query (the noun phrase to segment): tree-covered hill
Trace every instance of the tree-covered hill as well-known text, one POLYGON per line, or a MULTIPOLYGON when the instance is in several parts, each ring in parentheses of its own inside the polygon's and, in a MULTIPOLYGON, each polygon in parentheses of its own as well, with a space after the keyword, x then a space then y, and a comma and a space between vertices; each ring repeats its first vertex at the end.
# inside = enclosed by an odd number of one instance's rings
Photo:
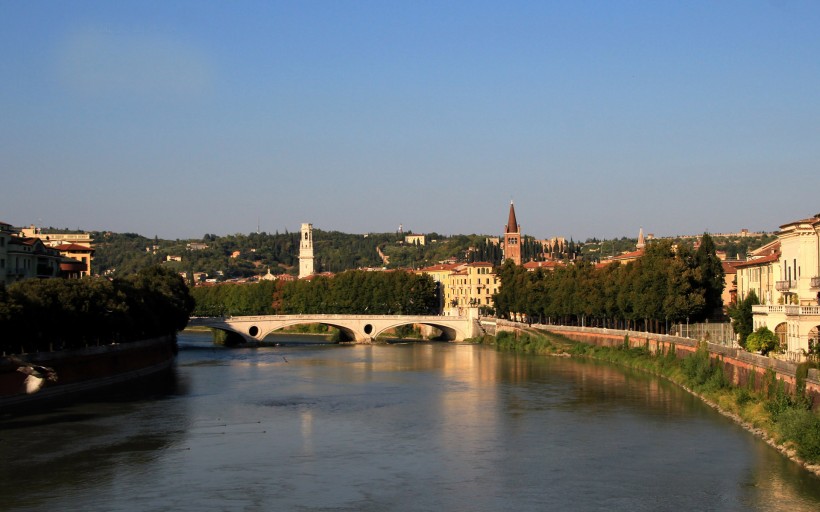
MULTIPOLYGON (((299 233, 256 233, 219 236, 207 233, 199 240, 166 240, 129 233, 93 232, 95 255, 92 269, 95 274, 128 275, 148 266, 159 264, 178 272, 205 273, 208 277, 223 280, 264 275, 269 269, 272 274, 296 274, 298 269, 299 233)), ((405 243, 403 233, 352 234, 314 229, 315 271, 339 273, 347 270, 372 267, 403 268, 420 268, 448 260, 459 262, 485 261, 500 267, 503 255, 500 246, 487 235, 444 235, 428 232, 425 245, 405 243)), ((597 261, 601 258, 635 250, 636 239, 623 238, 610 240, 590 239, 583 243, 570 240, 559 250, 547 255, 556 259, 597 261)), ((713 237, 717 250, 723 250, 731 257, 742 255, 774 239, 774 235, 745 237, 713 237)), ((523 261, 542 260, 546 257, 541 246, 533 237, 524 236, 522 240, 523 261)), ((679 239, 671 242, 690 248, 695 240, 679 239)))

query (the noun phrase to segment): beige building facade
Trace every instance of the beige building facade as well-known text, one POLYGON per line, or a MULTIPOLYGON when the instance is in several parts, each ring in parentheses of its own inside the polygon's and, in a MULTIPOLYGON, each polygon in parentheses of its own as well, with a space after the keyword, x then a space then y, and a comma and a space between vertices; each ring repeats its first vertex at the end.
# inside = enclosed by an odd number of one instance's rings
POLYGON ((469 309, 486 308, 494 308, 493 295, 497 293, 500 285, 500 280, 494 270, 492 264, 484 262, 457 264, 450 265, 444 264, 420 269, 416 273, 429 275, 438 283, 442 299, 441 309, 444 315, 451 316, 460 316, 466 314, 469 309))
POLYGON ((750 289, 760 290, 763 294, 760 298, 763 304, 753 307, 755 329, 765 326, 777 335, 787 359, 797 361, 803 360, 813 344, 820 343, 820 214, 813 217, 782 225, 777 235, 780 246, 778 255, 769 254, 762 258, 770 261, 748 266, 749 276, 740 277, 742 266, 738 268, 738 292, 740 297, 741 285, 745 294, 750 289))

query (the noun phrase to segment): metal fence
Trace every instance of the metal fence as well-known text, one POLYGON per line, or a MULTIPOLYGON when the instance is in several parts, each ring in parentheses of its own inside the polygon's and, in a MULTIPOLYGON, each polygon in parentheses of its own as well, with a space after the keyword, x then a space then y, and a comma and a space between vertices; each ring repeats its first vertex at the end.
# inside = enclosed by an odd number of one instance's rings
POLYGON ((737 336, 734 332, 730 323, 684 323, 673 325, 670 334, 698 340, 706 340, 712 343, 732 347, 737 347, 737 336))

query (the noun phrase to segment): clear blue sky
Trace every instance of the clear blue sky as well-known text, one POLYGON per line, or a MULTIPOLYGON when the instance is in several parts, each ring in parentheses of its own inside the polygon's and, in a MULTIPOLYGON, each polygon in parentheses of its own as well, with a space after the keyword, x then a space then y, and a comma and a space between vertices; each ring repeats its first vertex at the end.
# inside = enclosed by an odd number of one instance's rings
POLYGON ((570 238, 636 236, 639 228, 659 236, 748 229, 773 231, 781 224, 820 213, 820 1, 491 1, 122 1, 79 2, 0 0, 0 220, 13 224, 113 230, 174 239, 249 232, 296 230, 302 221, 321 229, 356 233, 394 231, 401 225, 418 232, 499 234, 513 198, 524 234, 570 238))

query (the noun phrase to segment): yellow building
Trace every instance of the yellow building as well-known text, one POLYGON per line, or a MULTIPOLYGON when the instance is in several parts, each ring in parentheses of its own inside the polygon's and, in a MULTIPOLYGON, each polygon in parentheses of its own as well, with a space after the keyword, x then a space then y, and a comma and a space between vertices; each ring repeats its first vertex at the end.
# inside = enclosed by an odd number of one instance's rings
POLYGON ((737 285, 737 294, 738 300, 745 299, 750 292, 754 291, 761 304, 768 305, 777 304, 782 301, 780 293, 775 286, 776 276, 780 276, 780 240, 776 240, 750 253, 746 261, 735 263, 737 285))
POLYGON ((500 280, 494 272, 492 264, 484 262, 461 264, 444 264, 420 269, 417 273, 430 275, 439 285, 442 302, 441 307, 443 314, 450 316, 457 316, 465 314, 468 308, 494 308, 493 295, 497 293, 500 285, 500 280))
POLYGON ((409 234, 404 237, 405 244, 410 245, 417 245, 424 246, 426 243, 426 235, 420 234, 409 234))
MULTIPOLYGON (((780 250, 775 262, 773 253, 767 256, 771 262, 749 267, 760 272, 749 277, 748 286, 751 290, 756 284, 763 294, 763 304, 753 307, 754 329, 765 326, 778 336, 785 358, 796 361, 803 360, 811 344, 820 343, 820 214, 813 217, 782 225, 777 233, 780 250)), ((738 268, 739 293, 743 281, 738 268)))

